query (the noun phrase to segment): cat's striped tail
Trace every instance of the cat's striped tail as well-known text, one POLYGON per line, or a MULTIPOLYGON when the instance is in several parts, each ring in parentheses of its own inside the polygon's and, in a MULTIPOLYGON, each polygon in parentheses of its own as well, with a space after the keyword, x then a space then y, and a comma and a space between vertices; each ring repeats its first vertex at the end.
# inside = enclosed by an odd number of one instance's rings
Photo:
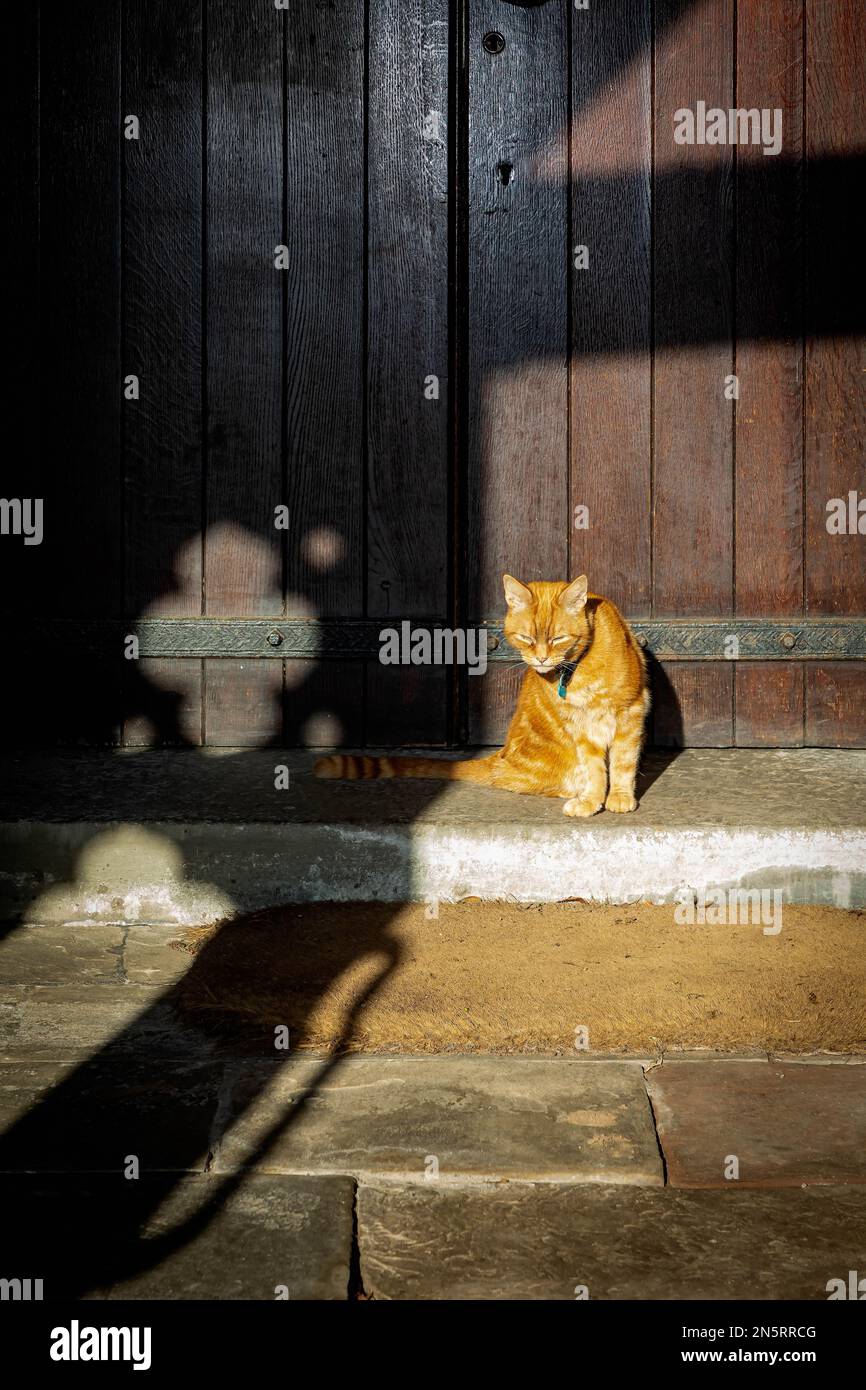
POLYGON ((319 758, 314 765, 314 773, 317 778, 338 779, 370 779, 411 778, 472 781, 478 783, 487 783, 491 780, 492 767, 497 755, 476 760, 455 761, 442 758, 398 757, 335 754, 319 758))

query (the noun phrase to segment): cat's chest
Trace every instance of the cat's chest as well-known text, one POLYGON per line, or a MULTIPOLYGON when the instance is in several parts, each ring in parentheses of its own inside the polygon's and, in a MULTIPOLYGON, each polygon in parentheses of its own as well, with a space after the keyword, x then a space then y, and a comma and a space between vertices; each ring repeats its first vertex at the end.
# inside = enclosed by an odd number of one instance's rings
POLYGON ((615 727, 615 718, 612 704, 606 696, 603 681, 588 681, 567 690, 564 697, 560 697, 562 706, 561 715, 565 735, 575 741, 587 738, 607 748, 612 741, 615 727))

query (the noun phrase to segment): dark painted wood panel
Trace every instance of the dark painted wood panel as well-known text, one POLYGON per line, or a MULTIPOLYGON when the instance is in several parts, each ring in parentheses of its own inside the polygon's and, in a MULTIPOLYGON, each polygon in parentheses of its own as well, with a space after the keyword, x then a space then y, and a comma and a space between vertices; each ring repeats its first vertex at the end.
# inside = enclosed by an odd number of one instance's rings
POLYGON ((225 0, 211 0, 207 13, 207 452, 207 537, 205 551, 205 610, 208 615, 275 615, 283 610, 280 533, 274 529, 275 507, 283 501, 281 404, 282 400, 282 303, 286 272, 275 269, 275 248, 283 242, 283 102, 283 37, 281 13, 266 7, 260 11, 225 0))
POLYGON ((740 107, 781 109, 783 146, 780 155, 766 156, 761 146, 742 145, 737 147, 737 372, 740 393, 736 408, 736 612, 744 616, 801 613, 803 597, 802 428, 802 301, 803 257, 802 234, 803 75, 802 0, 777 0, 770 25, 766 5, 758 0, 739 0, 737 36, 737 100, 740 107), (761 333, 764 318, 774 326, 770 339, 761 333))
MULTIPOLYGON (((758 0, 739 0, 737 15, 737 107, 782 112, 782 150, 767 157, 760 145, 737 146, 736 259, 737 374, 740 398, 735 402, 735 611, 740 615, 801 614, 803 606, 803 243, 803 0, 777 0, 771 25, 767 23, 767 7, 758 0)), ((802 742, 802 665, 762 663, 739 668, 736 683, 736 741, 744 746, 792 745, 802 742)))
MULTIPOLYGON (((124 114, 138 117, 139 139, 123 141, 123 378, 137 376, 139 399, 123 399, 125 613, 173 616, 199 615, 202 610, 202 158, 202 8, 198 0, 159 0, 152 4, 127 6, 123 38, 124 114)), ((183 675, 182 701, 186 728, 201 724, 193 706, 201 671, 190 680, 191 663, 147 662, 147 672, 157 683, 149 718, 168 706, 162 696, 172 671, 183 675)), ((124 696, 147 697, 144 669, 139 680, 124 680, 124 696)), ((138 711, 125 705, 123 718, 133 722, 123 741, 136 740, 141 723, 138 711)), ((157 740, 176 741, 177 729, 156 730, 157 740)))
MULTIPOLYGON (((839 177, 844 162, 866 146, 866 103, 863 98, 863 73, 866 68, 866 33, 861 6, 854 0, 836 0, 832 5, 806 0, 807 248, 807 313, 812 323, 823 313, 825 334, 807 337, 805 392, 806 607, 809 613, 862 614, 866 609, 866 568, 863 535, 855 533, 850 514, 866 496, 866 338, 850 331, 848 303, 863 302, 862 281, 859 295, 849 273, 852 263, 837 252, 840 237, 849 238, 860 217, 855 204, 862 179, 839 177), (846 529, 836 535, 827 530, 828 504, 835 498, 848 514, 846 529), (828 325, 826 304, 834 306, 828 325)), ((866 742, 866 671, 851 662, 806 668, 806 741, 823 746, 863 746, 866 742)))
MULTIPOLYGON (((567 7, 556 5, 528 8, 502 5, 495 0, 473 0, 469 10, 468 375, 467 543, 462 559, 465 611, 469 621, 503 613, 502 573, 508 571, 523 580, 567 577, 569 523, 567 411, 568 389, 568 192, 566 179, 545 169, 544 153, 560 145, 568 124, 569 65, 567 7), (486 34, 502 36, 502 52, 488 52, 483 45, 486 34)), ((471 693, 469 740, 475 742, 486 724, 486 692, 493 684, 485 679, 481 689, 471 693)))
POLYGON ((863 534, 828 532, 828 505, 835 498, 847 503, 852 491, 858 503, 866 494, 866 336, 847 333, 848 303, 839 302, 840 287, 863 308, 862 261, 855 269, 860 283, 839 284, 839 257, 833 253, 842 227, 850 238, 862 217, 858 209, 863 177, 839 178, 838 164, 866 147, 866 105, 863 74, 866 69, 866 29, 862 4, 855 0, 806 0, 807 75, 806 79, 807 179, 807 314, 814 321, 828 303, 834 306, 839 322, 821 337, 807 337, 805 397, 806 537, 806 609, 811 613, 853 614, 866 612, 866 569, 863 534))
POLYGON ((495 746, 503 743, 515 708, 521 684, 526 668, 522 662, 517 665, 490 664, 484 676, 468 679, 468 707, 473 746, 495 746))
POLYGON ((451 697, 453 668, 438 666, 383 666, 374 661, 366 665, 366 723, 365 742, 371 746, 425 745, 440 746, 446 742, 448 725, 448 703, 451 697))
MULTIPOLYGON (((11 8, 6 17, 6 42, 11 61, 6 63, 2 93, 2 115, 5 138, 18 157, 6 161, 6 201, 0 235, 4 265, 15 270, 3 277, 2 304, 5 333, 16 349, 4 361, 4 423, 8 438, 15 441, 14 449, 5 449, 0 494, 5 500, 41 499, 44 508, 48 486, 44 456, 39 446, 40 350, 37 305, 39 278, 39 12, 36 6, 11 8)), ((47 663, 18 660, 7 651, 6 717, 0 725, 0 741, 14 746, 45 738, 53 725, 52 691, 47 663)), ((51 575, 52 553, 50 545, 24 544, 24 535, 0 535, 0 612, 5 617, 33 617, 52 591, 51 575)))
POLYGON ((364 665, 359 662, 315 662, 307 660, 286 661, 284 705, 285 743, 290 746, 311 747, 347 746, 358 748, 364 744, 364 665))
POLYGON ((212 746, 252 747, 281 742, 283 687, 283 663, 272 659, 252 660, 227 660, 211 659, 206 662, 205 703, 205 723, 208 733, 207 743, 212 746))
POLYGON ((564 177, 570 162, 572 185, 572 244, 587 247, 588 268, 571 270, 572 356, 570 379, 570 575, 587 572, 592 590, 606 595, 634 617, 651 612, 651 354, 651 284, 652 6, 650 0, 618 0, 572 17, 572 138, 550 171, 564 177))
POLYGON ((288 613, 301 615, 310 607, 327 616, 349 616, 363 613, 364 423, 364 359, 365 37, 363 0, 324 5, 314 0, 294 0, 286 12, 286 239, 289 269, 283 274, 287 304, 286 373, 287 496, 291 521, 288 537, 288 613))
POLYGON ((699 662, 652 663, 653 710, 652 721, 652 741, 659 747, 727 747, 733 744, 732 714, 734 662, 699 662))
POLYGON ((197 745, 202 743, 202 674, 205 663, 197 659, 144 658, 138 661, 123 663, 123 696, 126 715, 123 728, 123 747, 139 747, 197 745))
POLYGON ((502 573, 507 570, 523 580, 566 577, 568 533, 567 386, 568 274, 568 196, 564 179, 551 177, 538 168, 539 155, 560 138, 567 125, 568 53, 565 5, 522 8, 493 0, 471 0, 469 30, 469 379, 468 542, 466 556, 466 604, 470 620, 502 613, 502 573), (501 34, 506 46, 500 53, 487 52, 482 44, 486 33, 501 34))
POLYGON ((371 0, 369 104, 369 316, 368 612, 374 616, 446 614, 448 593, 448 408, 448 0, 371 0))
POLYGON ((802 745, 804 730, 804 676, 802 663, 782 661, 742 662, 735 667, 736 724, 736 744, 743 747, 793 747, 802 745))
MULTIPOLYGON (((39 550, 47 583, 38 600, 57 616, 118 616, 122 592, 120 277, 120 168, 121 126, 120 7, 112 0, 93 0, 84 23, 79 8, 55 3, 41 6, 41 144, 40 288, 43 366, 51 390, 42 415, 42 445, 45 468, 45 537, 39 550)), ((64 662, 62 690, 53 674, 50 686, 50 721, 43 730, 49 741, 106 743, 119 740, 121 652, 100 664, 69 658, 64 662)))
MULTIPOLYGON (((367 606, 371 616, 445 615, 449 612, 450 494, 448 239, 449 31, 447 0, 371 0, 370 15, 368 187, 369 207, 368 280, 369 285, 367 537, 367 606)), ((371 670, 366 697, 378 705, 370 714, 370 729, 413 727, 413 740, 437 744, 446 737, 449 688, 457 676, 453 669, 419 683, 400 670, 385 678, 371 670)))
POLYGON ((834 662, 806 665, 806 714, 805 743, 810 746, 859 748, 866 746, 866 664, 859 662, 834 662))
MULTIPOLYGON (((284 244, 283 171, 284 18, 276 9, 255 10, 218 0, 207 10, 206 258, 207 468, 204 604, 207 615, 260 616, 284 612, 284 531, 275 530, 275 508, 285 503, 283 428, 283 329, 287 271, 275 268, 276 248, 284 244)), ((206 702, 205 739, 221 745, 239 736, 249 682, 245 671, 220 668, 214 674, 219 697, 206 702)), ((271 711, 273 738, 280 734, 279 704, 263 694, 249 718, 249 738, 259 737, 265 707, 271 711)))
MULTIPOLYGON (((654 385, 653 611, 657 616, 723 614, 732 603, 732 402, 725 399, 725 378, 733 372, 733 150, 730 145, 676 144, 674 114, 685 107, 695 111, 699 102, 728 109, 733 95, 733 0, 708 0, 688 10, 657 39, 655 67, 654 272, 654 328, 657 344, 654 385)), ((656 0, 657 22, 666 24, 671 0, 656 0)))

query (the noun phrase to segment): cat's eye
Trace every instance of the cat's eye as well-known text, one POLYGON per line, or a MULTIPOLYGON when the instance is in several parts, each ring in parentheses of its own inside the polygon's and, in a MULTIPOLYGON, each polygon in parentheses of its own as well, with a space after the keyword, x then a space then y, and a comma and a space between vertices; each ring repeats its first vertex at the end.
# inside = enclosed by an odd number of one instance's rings
POLYGON ((528 645, 534 645, 534 638, 523 634, 515 634, 515 640, 528 645))
POLYGON ((562 635, 551 640, 551 645, 555 646, 571 642, 573 639, 571 635, 562 635))

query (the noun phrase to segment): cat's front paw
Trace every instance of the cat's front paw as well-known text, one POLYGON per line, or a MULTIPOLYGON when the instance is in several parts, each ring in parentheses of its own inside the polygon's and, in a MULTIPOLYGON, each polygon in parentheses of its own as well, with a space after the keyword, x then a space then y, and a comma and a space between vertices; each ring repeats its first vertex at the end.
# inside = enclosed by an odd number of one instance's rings
POLYGON ((626 813, 634 811, 637 806, 637 801, 632 793, 620 790, 611 790, 608 795, 605 804, 607 810, 616 813, 626 813))
POLYGON ((588 817, 592 816, 601 810, 601 802, 595 802, 591 800, 579 798, 572 798, 565 802, 563 809, 564 814, 575 817, 588 817))

